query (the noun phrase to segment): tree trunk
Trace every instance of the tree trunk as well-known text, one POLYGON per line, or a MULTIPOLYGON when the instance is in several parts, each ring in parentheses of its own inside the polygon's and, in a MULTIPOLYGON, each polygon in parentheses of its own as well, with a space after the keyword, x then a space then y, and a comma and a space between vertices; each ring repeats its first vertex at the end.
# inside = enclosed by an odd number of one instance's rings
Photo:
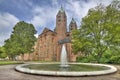
POLYGON ((21 54, 22 61, 24 64, 24 54, 21 54))

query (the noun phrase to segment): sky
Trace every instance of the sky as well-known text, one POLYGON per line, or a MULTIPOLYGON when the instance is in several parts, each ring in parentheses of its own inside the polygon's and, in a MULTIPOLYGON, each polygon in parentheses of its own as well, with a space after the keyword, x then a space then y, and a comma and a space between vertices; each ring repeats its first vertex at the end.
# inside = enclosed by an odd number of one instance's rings
POLYGON ((76 21, 78 26, 80 26, 81 20, 83 17, 87 15, 89 9, 94 7, 101 3, 107 6, 108 5, 110 4, 112 0, 0 0, 0 46, 2 46, 4 45, 4 41, 11 37, 10 36, 16 23, 20 21, 24 21, 28 23, 32 23, 34 26, 37 32, 38 33, 34 35, 37 37, 40 34, 45 27, 46 27, 52 30, 55 28, 56 18, 56 16, 61 6, 63 7, 66 13, 67 17, 67 26, 68 26, 72 18, 73 17, 76 21))

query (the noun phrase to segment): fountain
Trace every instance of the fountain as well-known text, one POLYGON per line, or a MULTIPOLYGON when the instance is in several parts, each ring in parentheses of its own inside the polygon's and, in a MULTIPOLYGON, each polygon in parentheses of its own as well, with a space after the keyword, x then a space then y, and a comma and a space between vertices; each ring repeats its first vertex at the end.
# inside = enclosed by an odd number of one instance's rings
POLYGON ((63 43, 61 53, 60 64, 61 62, 60 67, 64 67, 62 68, 66 67, 69 67, 67 59, 67 54, 65 45, 63 43))
MULTIPOLYGON (((60 64, 56 63, 39 63, 25 64, 19 65, 15 67, 16 70, 24 73, 44 75, 57 76, 90 76, 110 74, 116 72, 117 70, 114 66, 102 64, 85 63, 69 63, 69 64, 68 66, 67 55, 66 48, 64 42, 60 41, 61 45, 62 43, 61 57, 60 64), (89 68, 91 69, 88 69, 89 68)), ((64 40, 65 42, 69 40, 64 40)))

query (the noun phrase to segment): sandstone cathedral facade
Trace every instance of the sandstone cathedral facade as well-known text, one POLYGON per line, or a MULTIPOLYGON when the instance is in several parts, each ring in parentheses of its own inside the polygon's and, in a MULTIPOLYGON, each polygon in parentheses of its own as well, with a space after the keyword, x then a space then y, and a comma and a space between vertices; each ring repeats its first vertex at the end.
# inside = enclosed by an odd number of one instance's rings
MULTIPOLYGON (((61 7, 56 16, 56 26, 53 32, 52 30, 51 30, 47 28, 46 27, 38 37, 38 39, 36 43, 34 55, 34 60, 52 61, 59 61, 60 59, 61 49, 63 44, 60 44, 60 41, 63 40, 69 40, 67 39, 71 40, 71 31, 75 29, 77 29, 77 25, 74 19, 72 17, 72 19, 69 25, 69 32, 67 29, 67 17, 65 12, 63 8, 61 7)), ((76 55, 74 55, 74 53, 72 51, 72 45, 69 41, 69 43, 64 43, 64 44, 66 48, 67 53, 68 61, 76 61, 76 55)))

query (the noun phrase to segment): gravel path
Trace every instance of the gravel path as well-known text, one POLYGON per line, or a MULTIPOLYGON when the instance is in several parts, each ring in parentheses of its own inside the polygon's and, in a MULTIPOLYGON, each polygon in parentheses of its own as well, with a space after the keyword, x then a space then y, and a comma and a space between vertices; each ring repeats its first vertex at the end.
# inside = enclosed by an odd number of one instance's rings
POLYGON ((14 70, 14 67, 17 65, 4 65, 0 66, 0 80, 120 80, 120 66, 115 66, 118 68, 118 72, 113 74, 101 76, 97 76, 85 77, 57 77, 53 76, 55 77, 51 76, 47 76, 33 75, 21 73, 14 70))

